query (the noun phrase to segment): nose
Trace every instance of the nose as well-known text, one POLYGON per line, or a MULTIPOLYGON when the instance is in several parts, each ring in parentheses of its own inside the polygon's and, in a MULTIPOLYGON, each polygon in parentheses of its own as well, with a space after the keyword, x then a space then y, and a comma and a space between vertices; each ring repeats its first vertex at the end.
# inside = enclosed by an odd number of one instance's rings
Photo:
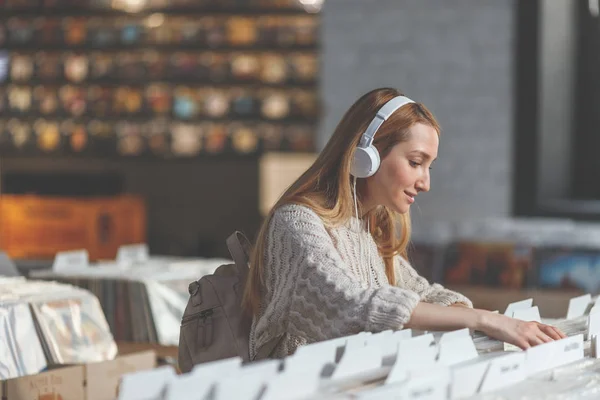
POLYGON ((415 187, 418 192, 428 192, 430 189, 430 177, 429 170, 427 170, 424 174, 418 178, 415 184, 415 187))

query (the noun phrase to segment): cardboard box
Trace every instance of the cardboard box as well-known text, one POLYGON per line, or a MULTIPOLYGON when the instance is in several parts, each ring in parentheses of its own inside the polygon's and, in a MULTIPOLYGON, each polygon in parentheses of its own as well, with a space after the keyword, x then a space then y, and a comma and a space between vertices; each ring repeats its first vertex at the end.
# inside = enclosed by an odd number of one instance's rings
POLYGON ((0 391, 3 400, 113 400, 117 397, 120 380, 123 374, 156 368, 156 353, 152 351, 144 351, 144 352, 120 356, 114 360, 83 365, 59 367, 39 374, 16 378, 1 382, 0 391))
POLYGON ((86 400, 112 400, 118 397, 118 389, 121 377, 126 374, 138 371, 152 369, 156 367, 156 353, 153 351, 146 351, 127 355, 119 356, 115 360, 89 364, 85 365, 85 388, 86 400))
POLYGON ((153 351, 158 359, 172 359, 176 364, 178 356, 178 346, 166 346, 155 343, 131 342, 117 342, 118 352, 120 355, 124 355, 146 351, 153 351))
POLYGON ((267 153, 261 157, 259 164, 259 207, 260 211, 263 216, 267 215, 270 210, 287 188, 309 168, 317 158, 319 154, 307 153, 267 153))
POLYGON ((12 379, 2 382, 2 398, 6 400, 80 400, 85 399, 84 382, 84 366, 71 366, 57 369, 45 372, 39 374, 12 379))

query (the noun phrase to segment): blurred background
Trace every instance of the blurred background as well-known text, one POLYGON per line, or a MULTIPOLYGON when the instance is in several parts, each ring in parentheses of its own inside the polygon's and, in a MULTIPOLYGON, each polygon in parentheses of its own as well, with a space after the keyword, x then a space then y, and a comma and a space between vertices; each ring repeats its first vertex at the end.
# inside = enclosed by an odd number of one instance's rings
POLYGON ((86 249, 92 261, 115 259, 119 246, 146 242, 151 254, 179 257, 229 258, 224 240, 233 230, 241 230, 253 239, 264 214, 285 188, 315 159, 346 109, 363 93, 380 86, 393 86, 429 107, 442 125, 439 158, 432 173, 432 189, 413 206, 414 237, 410 258, 425 277, 453 286, 484 286, 519 290, 553 288, 597 292, 600 288, 600 187, 597 183, 600 161, 596 154, 600 97, 599 64, 600 26, 598 2, 583 0, 129 0, 1 0, 0 21, 0 247, 24 270, 51 265, 57 251, 86 249))

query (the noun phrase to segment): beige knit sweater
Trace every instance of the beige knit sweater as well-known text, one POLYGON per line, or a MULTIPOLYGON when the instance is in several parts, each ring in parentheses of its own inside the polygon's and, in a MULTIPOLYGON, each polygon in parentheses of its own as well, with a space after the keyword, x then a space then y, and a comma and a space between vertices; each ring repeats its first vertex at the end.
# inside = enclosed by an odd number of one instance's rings
POLYGON ((265 283, 262 292, 260 313, 254 317, 250 334, 250 356, 254 357, 257 350, 269 341, 281 339, 271 356, 280 357, 292 354, 301 345, 365 331, 377 332, 389 329, 401 329, 410 318, 413 310, 419 301, 447 305, 459 302, 472 306, 469 299, 438 284, 431 285, 422 277, 399 255, 395 260, 396 283, 391 286, 387 281, 384 262, 371 235, 353 217, 347 225, 328 230, 318 215, 307 207, 289 204, 276 210, 270 223, 266 242, 264 271, 265 283))

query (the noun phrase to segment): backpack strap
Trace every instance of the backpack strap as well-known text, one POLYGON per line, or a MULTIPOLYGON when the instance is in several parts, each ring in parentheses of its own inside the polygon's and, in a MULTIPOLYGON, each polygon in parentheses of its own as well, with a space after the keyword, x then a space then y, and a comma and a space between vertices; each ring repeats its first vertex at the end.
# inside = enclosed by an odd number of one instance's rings
POLYGON ((250 244, 248 240, 242 232, 236 231, 228 237, 226 241, 227 246, 230 253, 236 265, 241 266, 247 266, 249 261, 249 254, 250 244))
POLYGON ((255 355, 252 361, 254 361, 258 358, 259 359, 264 359, 269 358, 271 354, 275 349, 282 341, 285 335, 281 335, 281 336, 274 338, 262 346, 259 350, 255 355))

